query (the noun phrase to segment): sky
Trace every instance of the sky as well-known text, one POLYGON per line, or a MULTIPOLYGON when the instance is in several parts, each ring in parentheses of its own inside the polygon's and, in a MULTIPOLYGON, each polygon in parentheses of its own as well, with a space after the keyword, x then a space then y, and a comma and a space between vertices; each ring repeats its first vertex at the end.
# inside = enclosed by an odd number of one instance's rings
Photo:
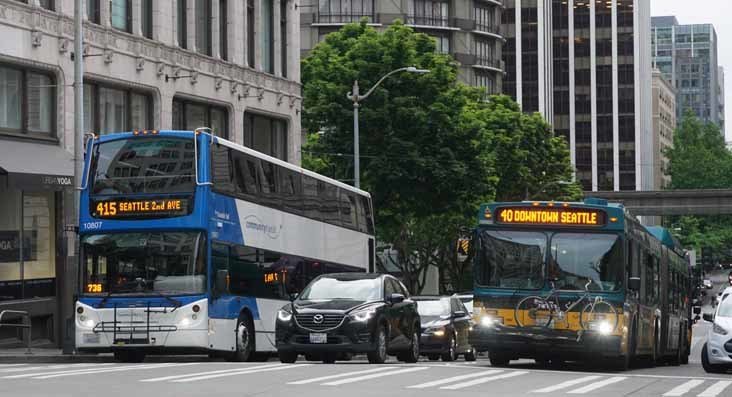
POLYGON ((691 24, 710 23, 714 25, 718 38, 718 47, 719 65, 725 67, 725 96, 726 128, 725 135, 727 141, 732 141, 732 88, 732 41, 732 1, 728 0, 646 0, 651 2, 652 16, 658 16, 675 15, 681 24, 691 24))

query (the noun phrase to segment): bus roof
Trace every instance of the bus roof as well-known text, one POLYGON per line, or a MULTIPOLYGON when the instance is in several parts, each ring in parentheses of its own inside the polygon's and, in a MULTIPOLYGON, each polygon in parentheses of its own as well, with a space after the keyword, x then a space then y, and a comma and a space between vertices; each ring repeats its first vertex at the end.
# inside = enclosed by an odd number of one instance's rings
POLYGON ((669 230, 660 226, 646 226, 646 228, 650 234, 651 234, 657 239, 664 245, 670 249, 680 251, 678 252, 683 252, 682 246, 678 240, 671 234, 669 230))
MULTIPOLYGON (((214 137, 214 142, 219 144, 247 154, 270 162, 314 178, 337 186, 342 189, 351 191, 360 195, 370 197, 370 193, 346 184, 337 180, 324 176, 298 166, 276 158, 219 137, 214 137)), ((149 131, 131 132, 122 132, 106 134, 97 138, 98 143, 137 136, 159 136, 180 137, 193 138, 195 131, 171 130, 155 130, 153 134, 149 131)), ((200 133, 210 135, 207 131, 200 133)))

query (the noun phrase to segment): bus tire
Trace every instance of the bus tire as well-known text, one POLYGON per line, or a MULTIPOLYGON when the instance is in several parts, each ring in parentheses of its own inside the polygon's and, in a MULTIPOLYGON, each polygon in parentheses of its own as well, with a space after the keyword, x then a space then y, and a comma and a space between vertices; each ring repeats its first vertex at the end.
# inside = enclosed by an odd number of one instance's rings
POLYGON ((236 350, 230 357, 230 361, 241 362, 245 362, 254 360, 255 356, 254 352, 255 348, 255 332, 253 322, 247 313, 242 313, 239 317, 235 331, 235 346, 236 350))

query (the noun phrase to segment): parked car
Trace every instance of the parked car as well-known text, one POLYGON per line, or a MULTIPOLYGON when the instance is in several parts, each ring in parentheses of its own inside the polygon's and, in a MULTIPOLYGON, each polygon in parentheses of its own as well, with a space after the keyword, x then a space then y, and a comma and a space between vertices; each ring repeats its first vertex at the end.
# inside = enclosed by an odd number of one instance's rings
POLYGON ((473 294, 471 293, 457 293, 459 294, 455 294, 455 295, 463 304, 468 311, 468 312, 472 317, 473 311, 473 294))
POLYGON ((469 334, 472 327, 472 319, 467 309, 457 296, 447 297, 435 297, 422 296, 413 298, 417 301, 421 322, 420 352, 431 360, 455 361, 459 355, 463 355, 466 361, 475 361, 476 357, 475 351, 469 343, 469 334))
POLYGON ((732 341, 730 341, 730 333, 732 333, 732 287, 727 287, 723 293, 714 313, 703 313, 704 320, 713 324, 707 332, 707 341, 702 349, 702 365, 706 372, 711 373, 724 373, 732 369, 732 358, 729 353, 732 349, 732 341))
POLYGON ((703 279, 703 284, 704 288, 708 289, 712 289, 713 288, 713 284, 711 280, 709 279, 705 279, 704 281, 703 279))
POLYGON ((410 299, 408 291, 400 281, 389 275, 357 273, 341 273, 320 276, 309 283, 295 300, 281 308, 278 313, 275 330, 276 344, 280 360, 284 363, 294 363, 300 354, 305 354, 309 359, 319 357, 325 364, 334 362, 342 355, 366 353, 370 363, 384 363, 389 355, 395 355, 403 362, 417 362, 420 356, 420 319, 415 301, 410 299))

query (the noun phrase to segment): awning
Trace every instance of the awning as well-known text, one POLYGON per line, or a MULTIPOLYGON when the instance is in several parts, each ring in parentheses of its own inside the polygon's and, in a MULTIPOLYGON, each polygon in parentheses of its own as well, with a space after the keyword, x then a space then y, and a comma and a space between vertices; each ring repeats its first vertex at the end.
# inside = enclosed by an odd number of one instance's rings
POLYGON ((17 189, 51 189, 72 188, 74 184, 74 164, 72 154, 59 146, 39 143, 9 140, 0 140, 0 188, 17 189))

